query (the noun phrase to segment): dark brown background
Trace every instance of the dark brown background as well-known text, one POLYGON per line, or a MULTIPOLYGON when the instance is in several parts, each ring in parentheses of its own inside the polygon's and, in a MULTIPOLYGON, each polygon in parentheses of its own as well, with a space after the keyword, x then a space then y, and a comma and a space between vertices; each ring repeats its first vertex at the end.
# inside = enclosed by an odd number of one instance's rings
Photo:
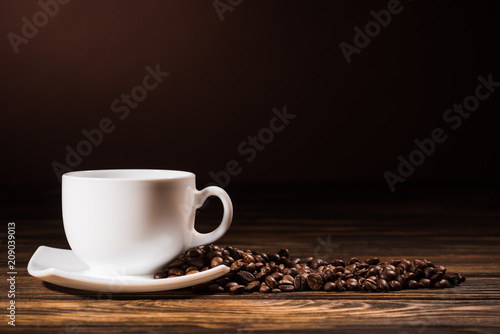
MULTIPOLYGON (((399 155, 407 156, 415 147, 413 140, 427 138, 435 127, 444 127, 443 112, 475 91, 479 74, 500 81, 499 20, 493 2, 402 0, 403 11, 347 65, 338 44, 353 41, 354 29, 374 20, 369 11, 386 9, 388 1, 270 1, 244 0, 220 21, 211 0, 143 1, 73 0, 59 8, 59 12, 16 55, 6 35, 21 32, 23 16, 31 19, 41 9, 37 1, 0 0, 0 141, 0 219, 16 222, 16 259, 18 298, 18 327, 11 332, 79 332, 83 333, 154 332, 295 332, 417 333, 499 332, 500 277, 498 267, 500 237, 500 160, 499 156, 500 88, 454 132, 447 127, 448 140, 392 194, 383 177, 385 170, 396 171, 399 155), (232 178, 227 188, 235 207, 232 228, 217 243, 268 252, 287 246, 294 256, 337 258, 427 258, 467 277, 466 283, 452 290, 409 290, 387 294, 300 292, 284 294, 202 295, 182 290, 101 297, 101 293, 73 290, 44 283, 26 273, 27 262, 40 244, 68 249, 61 217, 60 184, 51 166, 53 161, 64 163, 66 145, 74 148, 83 137, 81 130, 95 128, 104 117, 112 119, 117 128, 75 169, 131 168, 189 169, 197 174, 199 189, 210 181, 210 171, 221 171, 231 159, 242 163, 242 172, 232 178), (111 102, 141 83, 147 66, 157 65, 171 74, 122 122, 110 109, 111 102), (239 144, 268 125, 274 108, 284 107, 297 116, 250 164, 236 151, 239 144)), ((202 232, 212 231, 220 221, 221 206, 209 204, 196 219, 196 229, 202 232)))
MULTIPOLYGON (((491 74, 500 82, 498 41, 500 36, 495 12, 488 3, 457 2, 401 1, 404 10, 347 65, 339 46, 341 41, 353 44, 354 26, 362 27, 372 19, 369 11, 385 9, 388 1, 353 2, 341 1, 244 1, 220 21, 211 1, 73 1, 61 6, 58 12, 16 55, 7 38, 9 31, 20 35, 23 15, 30 19, 40 8, 36 1, 0 1, 0 30, 5 35, 0 46, 1 74, 0 95, 2 156, 0 185, 12 192, 16 185, 59 185, 51 165, 54 160, 64 163, 66 145, 73 147, 83 138, 81 130, 95 128, 103 117, 112 118, 117 127, 76 169, 125 168, 155 168, 188 170, 196 173, 200 186, 210 181, 209 172, 222 170, 230 159, 242 161, 243 172, 231 180, 232 184, 256 182, 374 182, 384 191, 389 191, 383 176, 384 170, 396 171, 398 154, 406 156, 414 149, 413 139, 427 137, 433 129, 444 125, 442 115, 445 110, 474 92, 478 76, 491 74), (285 104, 290 113, 300 115, 249 164, 236 151, 241 142, 268 125, 274 107, 281 109, 285 104), (171 74, 122 122, 110 109, 111 102, 142 82, 146 66, 158 65, 171 74)), ((499 95, 497 91, 456 131, 450 131, 448 140, 408 179, 408 183, 419 182, 490 184, 499 181, 499 95)))

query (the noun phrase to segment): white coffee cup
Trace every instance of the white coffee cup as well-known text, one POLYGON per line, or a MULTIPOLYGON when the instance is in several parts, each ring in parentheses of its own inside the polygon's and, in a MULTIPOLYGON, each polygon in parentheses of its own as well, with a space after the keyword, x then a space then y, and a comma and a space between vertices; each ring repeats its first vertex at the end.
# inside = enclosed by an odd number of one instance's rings
POLYGON ((160 270, 167 263, 190 248, 214 242, 225 234, 231 224, 233 212, 232 204, 228 195, 222 188, 211 186, 199 191, 195 188, 195 174, 183 171, 136 169, 76 171, 64 174, 62 180, 62 204, 64 228, 71 249, 94 273, 116 275, 148 275, 160 270), (223 203, 224 212, 221 224, 211 233, 199 233, 194 229, 195 212, 209 196, 218 196, 223 203))

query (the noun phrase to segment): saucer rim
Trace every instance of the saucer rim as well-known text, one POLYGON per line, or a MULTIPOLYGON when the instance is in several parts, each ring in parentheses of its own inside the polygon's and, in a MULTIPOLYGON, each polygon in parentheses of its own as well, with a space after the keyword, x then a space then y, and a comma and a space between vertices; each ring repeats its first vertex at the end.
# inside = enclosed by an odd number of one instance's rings
MULTIPOLYGON (((165 291, 184 288, 216 279, 224 275, 230 271, 230 268, 224 265, 218 266, 199 273, 165 279, 154 279, 153 274, 149 275, 105 275, 96 273, 92 273, 90 269, 75 271, 66 271, 55 266, 40 269, 36 267, 37 259, 48 252, 63 251, 74 254, 71 249, 65 249, 41 245, 37 249, 33 254, 28 263, 27 270, 30 275, 46 282, 74 289, 90 291, 110 291, 114 293, 145 292, 165 291), (121 284, 113 284, 113 282, 118 282, 121 284)), ((81 261, 82 266, 89 267, 81 261)))

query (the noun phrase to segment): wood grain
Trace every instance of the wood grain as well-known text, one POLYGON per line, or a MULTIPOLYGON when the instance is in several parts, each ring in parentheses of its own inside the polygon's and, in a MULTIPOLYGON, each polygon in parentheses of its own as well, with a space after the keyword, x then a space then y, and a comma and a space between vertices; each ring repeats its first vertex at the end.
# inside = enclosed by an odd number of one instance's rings
MULTIPOLYGON (((276 294, 246 294, 235 296, 227 294, 195 294, 189 289, 151 293, 107 294, 69 289, 45 283, 28 275, 25 269, 29 258, 39 245, 68 248, 61 220, 16 220, 17 231, 18 287, 17 328, 9 328, 5 321, 0 326, 0 332, 100 333, 146 332, 259 333, 269 332, 300 333, 364 332, 369 333, 500 333, 500 198, 478 193, 458 192, 454 190, 443 197, 417 197, 411 200, 345 200, 295 198, 288 193, 266 194, 264 198, 242 196, 235 201, 235 218, 232 228, 218 243, 265 251, 275 251, 283 246, 289 248, 293 257, 318 256, 328 259, 377 256, 382 259, 403 258, 425 258, 446 266, 449 271, 460 271, 468 280, 457 288, 441 290, 426 289, 387 293, 337 292, 299 292, 276 294)), ((211 204, 200 216, 199 229, 209 229, 217 225, 220 208, 211 204)), ((2 305, 6 303, 6 293, 2 292, 2 305)))

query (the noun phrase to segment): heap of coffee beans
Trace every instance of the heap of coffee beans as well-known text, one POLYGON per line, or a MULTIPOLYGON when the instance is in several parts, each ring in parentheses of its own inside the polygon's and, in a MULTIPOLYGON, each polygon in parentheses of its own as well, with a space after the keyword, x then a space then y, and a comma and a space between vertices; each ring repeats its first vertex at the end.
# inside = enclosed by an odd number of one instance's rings
POLYGON ((159 272, 154 275, 154 279, 160 279, 188 275, 204 271, 222 265, 230 266, 230 272, 218 279, 193 286, 195 292, 229 292, 235 294, 246 292, 259 292, 263 293, 301 291, 305 290, 386 292, 407 289, 432 288, 450 288, 464 282, 465 278, 459 273, 449 273, 444 266, 436 266, 431 261, 416 259, 412 261, 404 259, 381 261, 377 258, 370 258, 363 261, 354 257, 345 262, 339 258, 328 262, 318 258, 309 257, 303 259, 290 257, 288 249, 283 248, 276 253, 265 253, 248 250, 243 250, 232 246, 222 247, 213 244, 190 249, 165 267, 163 272, 159 272))

